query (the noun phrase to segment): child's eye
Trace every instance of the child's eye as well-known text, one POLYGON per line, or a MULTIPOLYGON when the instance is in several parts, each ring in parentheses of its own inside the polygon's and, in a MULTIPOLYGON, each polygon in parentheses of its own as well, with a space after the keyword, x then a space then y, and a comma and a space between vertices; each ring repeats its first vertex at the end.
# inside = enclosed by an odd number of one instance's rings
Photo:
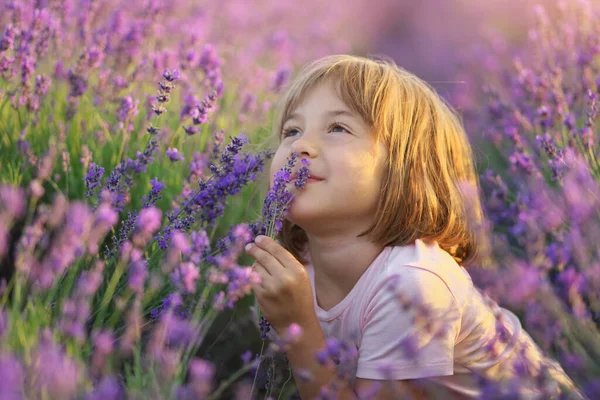
POLYGON ((338 123, 334 122, 330 127, 330 129, 335 128, 340 128, 344 130, 348 133, 350 133, 345 127, 338 123))
POLYGON ((300 132, 295 128, 289 127, 291 128, 286 128, 282 130, 281 137, 283 138, 287 138, 288 136, 292 136, 293 132, 300 132))
MULTIPOLYGON (((298 129, 291 127, 287 128, 282 129, 281 137, 285 139, 285 138, 293 136, 295 136, 297 132, 299 135, 300 131, 298 129)), ((329 129, 336 129, 338 128, 346 131, 346 133, 350 133, 345 127, 338 123, 335 122, 331 124, 329 129)))

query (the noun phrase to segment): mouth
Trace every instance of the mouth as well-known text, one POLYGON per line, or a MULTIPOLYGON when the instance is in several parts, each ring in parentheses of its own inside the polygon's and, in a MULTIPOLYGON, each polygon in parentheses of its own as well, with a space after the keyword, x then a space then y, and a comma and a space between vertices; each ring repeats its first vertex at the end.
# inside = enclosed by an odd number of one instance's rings
MULTIPOLYGON (((312 182, 317 182, 322 181, 325 179, 309 174, 309 176, 306 180, 307 183, 312 182)), ((297 174, 293 174, 290 179, 290 182, 293 182, 297 180, 298 174, 296 173, 297 174)))

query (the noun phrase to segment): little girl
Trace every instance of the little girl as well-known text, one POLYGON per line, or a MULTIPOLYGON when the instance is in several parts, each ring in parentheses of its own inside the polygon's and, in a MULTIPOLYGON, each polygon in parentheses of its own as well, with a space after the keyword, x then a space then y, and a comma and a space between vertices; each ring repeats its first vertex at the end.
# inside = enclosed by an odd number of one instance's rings
MULTIPOLYGON (((545 357, 514 314, 486 298, 475 288, 464 266, 473 260, 476 252, 475 236, 466 219, 465 200, 458 186, 464 182, 478 186, 470 144, 456 114, 426 83, 389 61, 344 55, 324 57, 307 65, 282 96, 273 131, 279 145, 271 166, 271 176, 283 167, 292 152, 310 161, 311 178, 296 196, 277 242, 261 235, 246 248, 262 281, 253 287, 262 312, 279 335, 293 323, 299 324, 304 334, 286 351, 302 399, 318 398, 322 386, 328 386, 336 376, 335 371, 317 362, 314 355, 333 337, 346 342, 357 355, 353 364, 338 365, 354 372, 349 382, 336 388, 337 399, 352 399, 377 388, 376 399, 398 398, 401 392, 419 398, 456 399, 486 397, 481 382, 503 385, 517 376, 530 379, 531 385, 519 384, 519 398, 555 398, 564 387, 573 389, 573 384, 557 363, 545 357), (312 380, 302 379, 301 371, 311 371, 312 380), (550 377, 543 385, 535 382, 541 376, 550 377)), ((482 218, 481 206, 476 201, 470 213, 482 218)))

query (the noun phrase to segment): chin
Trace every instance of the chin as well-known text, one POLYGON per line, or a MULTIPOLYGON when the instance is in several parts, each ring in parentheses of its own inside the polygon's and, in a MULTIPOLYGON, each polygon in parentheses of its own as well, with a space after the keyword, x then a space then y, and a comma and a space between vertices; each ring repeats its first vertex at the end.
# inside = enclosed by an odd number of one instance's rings
POLYGON ((317 221, 322 221, 324 216, 321 210, 317 210, 314 208, 315 204, 314 202, 310 202, 309 208, 295 202, 296 203, 292 204, 288 212, 286 219, 304 229, 304 226, 308 226, 313 224, 317 221))

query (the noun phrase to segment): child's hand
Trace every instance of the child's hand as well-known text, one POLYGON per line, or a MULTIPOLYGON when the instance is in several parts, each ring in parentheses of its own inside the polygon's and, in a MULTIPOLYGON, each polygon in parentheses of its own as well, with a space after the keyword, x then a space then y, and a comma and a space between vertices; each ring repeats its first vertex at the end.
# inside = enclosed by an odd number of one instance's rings
POLYGON ((298 260, 277 242, 265 236, 260 235, 256 238, 255 242, 247 245, 245 250, 257 261, 252 265, 261 278, 261 282, 252 286, 264 316, 278 333, 283 332, 293 322, 303 326, 317 322, 314 306, 313 294, 309 276, 304 267, 298 260))

